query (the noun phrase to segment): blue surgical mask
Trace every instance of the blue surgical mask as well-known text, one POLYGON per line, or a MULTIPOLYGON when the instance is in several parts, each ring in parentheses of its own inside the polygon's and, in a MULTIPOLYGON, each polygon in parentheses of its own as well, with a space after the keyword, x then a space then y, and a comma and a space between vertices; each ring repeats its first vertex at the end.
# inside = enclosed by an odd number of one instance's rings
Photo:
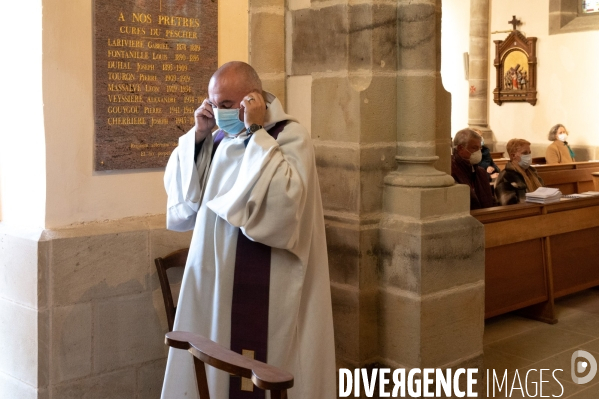
POLYGON ((523 168, 524 169, 526 169, 531 165, 532 161, 532 155, 530 154, 526 154, 528 155, 521 155, 520 157, 519 166, 523 168))
POLYGON ((219 128, 223 130, 227 133, 233 135, 237 135, 245 129, 244 121, 239 120, 239 115, 240 109, 221 109, 213 108, 215 120, 219 128))

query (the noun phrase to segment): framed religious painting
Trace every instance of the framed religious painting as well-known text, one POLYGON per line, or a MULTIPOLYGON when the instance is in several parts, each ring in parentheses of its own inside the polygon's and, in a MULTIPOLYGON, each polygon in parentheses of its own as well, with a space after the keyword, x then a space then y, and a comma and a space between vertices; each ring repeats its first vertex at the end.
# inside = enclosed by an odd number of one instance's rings
POLYGON ((505 102, 527 102, 534 106, 537 100, 537 72, 536 37, 526 37, 520 31, 515 28, 516 24, 514 24, 514 29, 505 40, 495 40, 495 58, 494 63, 496 70, 496 87, 494 90, 494 102, 500 105, 505 102))

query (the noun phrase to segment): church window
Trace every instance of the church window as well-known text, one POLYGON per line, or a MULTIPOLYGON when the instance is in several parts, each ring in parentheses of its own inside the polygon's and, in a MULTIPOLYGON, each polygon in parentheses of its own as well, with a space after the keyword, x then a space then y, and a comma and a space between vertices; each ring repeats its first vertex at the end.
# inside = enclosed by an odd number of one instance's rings
POLYGON ((583 14, 594 13, 599 12, 599 0, 582 0, 582 4, 581 11, 583 14))
POLYGON ((592 31, 599 30, 599 0, 549 0, 549 35, 586 31, 592 31))

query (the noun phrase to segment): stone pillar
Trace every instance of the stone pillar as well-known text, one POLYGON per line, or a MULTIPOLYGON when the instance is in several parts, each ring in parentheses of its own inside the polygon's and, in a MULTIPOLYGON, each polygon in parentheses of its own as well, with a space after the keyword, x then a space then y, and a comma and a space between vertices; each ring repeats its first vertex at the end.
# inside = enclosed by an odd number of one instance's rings
POLYGON ((469 57, 469 85, 470 89, 469 106, 469 117, 468 121, 469 127, 479 129, 483 134, 486 145, 493 151, 495 141, 488 122, 488 101, 489 83, 488 79, 489 71, 489 0, 471 0, 470 5, 470 34, 469 57))
POLYGON ((339 367, 360 367, 378 362, 378 229, 382 208, 383 178, 393 167, 396 144, 396 72, 397 64, 396 37, 396 4, 387 2, 374 5, 369 2, 313 2, 290 9, 290 74, 295 77, 308 75, 311 79, 311 131, 315 149, 325 216, 333 306, 337 363, 339 367))
POLYGON ((311 131, 315 147, 326 221, 334 318, 337 362, 339 367, 363 367, 379 363, 394 367, 429 367, 482 366, 482 345, 484 302, 484 229, 469 213, 469 189, 455 184, 450 175, 450 97, 442 88, 440 72, 441 2, 433 0, 414 2, 402 0, 390 2, 293 2, 289 12, 290 76, 311 76, 311 131))
POLYGON ((263 83, 263 89, 276 95, 285 107, 286 101, 285 51, 285 0, 249 0, 249 64, 253 66, 258 73, 263 83))
POLYGON ((449 100, 441 85, 440 60, 441 0, 432 0, 415 2, 399 0, 397 11, 398 48, 397 89, 397 169, 385 177, 383 215, 380 225, 379 294, 379 355, 382 363, 395 368, 434 367, 479 367, 482 376, 482 339, 484 324, 484 229, 469 213, 469 191, 466 186, 454 184, 452 177, 432 167, 439 155, 445 156, 446 162, 437 162, 446 171, 447 163, 450 110, 446 105, 449 100))

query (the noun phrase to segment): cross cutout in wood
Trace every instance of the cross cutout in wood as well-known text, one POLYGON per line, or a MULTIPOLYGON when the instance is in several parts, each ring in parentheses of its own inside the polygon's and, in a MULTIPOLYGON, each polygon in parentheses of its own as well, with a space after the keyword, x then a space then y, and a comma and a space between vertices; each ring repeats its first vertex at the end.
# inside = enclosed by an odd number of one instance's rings
POLYGON ((513 17, 511 21, 508 21, 508 23, 513 25, 513 30, 517 30, 517 26, 521 25, 522 24, 520 20, 516 19, 516 17, 514 14, 513 17))

